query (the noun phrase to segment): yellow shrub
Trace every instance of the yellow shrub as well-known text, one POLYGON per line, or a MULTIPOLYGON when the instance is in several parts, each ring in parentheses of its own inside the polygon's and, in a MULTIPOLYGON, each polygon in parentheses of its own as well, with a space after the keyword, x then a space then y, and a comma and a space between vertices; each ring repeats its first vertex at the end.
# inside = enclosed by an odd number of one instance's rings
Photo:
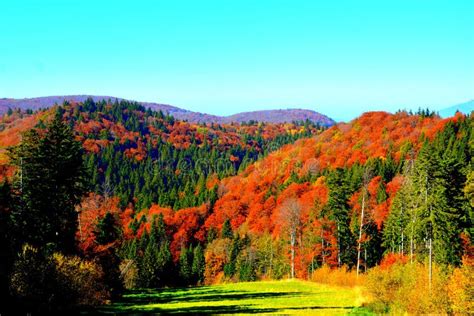
POLYGON ((470 315, 474 314, 474 266, 465 261, 463 266, 459 268, 454 269, 453 273, 450 278, 447 286, 449 299, 451 303, 452 312, 455 314, 470 315))
POLYGON ((363 284, 365 276, 360 274, 358 278, 356 272, 348 270, 346 266, 338 269, 331 269, 329 266, 325 265, 324 266, 316 270, 312 273, 311 280, 315 282, 332 285, 341 286, 346 286, 351 287, 363 284))
POLYGON ((138 269, 136 264, 133 260, 129 259, 125 259, 127 260, 122 261, 119 266, 121 279, 123 280, 123 284, 126 289, 131 289, 136 288, 137 284, 138 274, 138 269))
POLYGON ((14 264, 13 270, 10 279, 10 291, 30 308, 41 310, 47 310, 53 308, 68 308, 79 305, 95 305, 103 303, 108 299, 109 295, 104 286, 103 281, 103 272, 99 265, 93 262, 84 260, 76 256, 67 256, 57 253, 53 255, 47 255, 29 245, 25 245, 14 264))
POLYGON ((65 256, 56 252, 53 256, 56 267, 56 277, 59 287, 62 291, 62 295, 67 296, 66 299, 75 302, 76 305, 97 305, 102 303, 107 299, 109 295, 103 284, 103 273, 101 267, 95 263, 90 261, 86 261, 76 256, 65 256))
POLYGON ((411 314, 444 314, 448 312, 450 308, 448 299, 446 295, 447 274, 437 267, 433 267, 431 289, 428 277, 429 274, 427 265, 416 263, 411 264, 395 264, 387 269, 376 267, 370 270, 367 276, 366 287, 372 299, 372 308, 377 312, 385 312, 389 311, 396 314, 410 313, 411 314))

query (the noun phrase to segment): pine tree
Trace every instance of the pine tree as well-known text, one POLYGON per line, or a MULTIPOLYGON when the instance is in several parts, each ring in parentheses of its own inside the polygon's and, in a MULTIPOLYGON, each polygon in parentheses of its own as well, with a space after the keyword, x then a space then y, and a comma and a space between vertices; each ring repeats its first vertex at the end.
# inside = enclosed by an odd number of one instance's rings
POLYGON ((193 254, 193 250, 191 245, 189 248, 183 247, 181 249, 179 260, 179 274, 181 281, 183 285, 189 285, 192 281, 192 272, 193 254))
POLYGON ((337 169, 330 173, 327 178, 327 183, 329 190, 329 197, 328 202, 323 211, 322 215, 328 215, 330 219, 336 223, 336 231, 338 255, 338 265, 341 266, 344 264, 351 266, 355 263, 355 238, 350 229, 350 224, 348 200, 352 190, 350 186, 356 187, 355 185, 350 183, 348 179, 348 175, 344 173, 343 169, 337 169))
POLYGON ((172 260, 171 253, 169 249, 169 242, 167 236, 163 216, 161 213, 158 218, 154 217, 150 233, 148 238, 144 237, 146 239, 140 243, 144 247, 143 256, 139 265, 139 284, 143 287, 157 287, 167 285, 172 281, 172 260))
POLYGON ((199 243, 194 249, 192 267, 192 272, 194 280, 196 284, 202 284, 204 281, 205 261, 204 252, 202 247, 199 243))
POLYGON ((95 229, 94 233, 96 237, 96 242, 102 245, 110 243, 118 239, 119 237, 119 229, 115 219, 113 215, 108 211, 105 216, 101 219, 99 219, 95 229))
POLYGON ((19 169, 15 184, 18 202, 11 215, 12 221, 15 227, 16 236, 20 236, 19 243, 29 243, 38 247, 42 247, 48 244, 56 249, 70 254, 75 251, 75 234, 77 230, 77 213, 74 207, 80 200, 85 190, 84 170, 82 156, 82 145, 76 141, 70 127, 62 122, 61 112, 58 111, 44 134, 34 129, 24 135, 22 143, 10 151, 12 162, 19 169))
POLYGON ((229 219, 226 219, 223 224, 221 232, 221 238, 228 238, 232 239, 233 238, 233 234, 231 224, 229 219))

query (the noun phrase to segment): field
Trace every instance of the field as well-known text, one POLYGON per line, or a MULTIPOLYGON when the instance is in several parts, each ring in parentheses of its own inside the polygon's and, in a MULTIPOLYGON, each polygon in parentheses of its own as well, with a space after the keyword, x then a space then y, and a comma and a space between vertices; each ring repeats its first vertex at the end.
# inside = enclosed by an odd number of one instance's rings
POLYGON ((276 281, 252 282, 188 288, 152 290, 139 290, 127 292, 121 300, 99 310, 100 313, 121 314, 161 313, 168 314, 182 313, 203 314, 225 314, 234 313, 241 314, 252 313, 298 315, 318 314, 323 315, 364 314, 363 310, 358 307, 364 302, 359 288, 343 288, 297 280, 290 281, 276 281))

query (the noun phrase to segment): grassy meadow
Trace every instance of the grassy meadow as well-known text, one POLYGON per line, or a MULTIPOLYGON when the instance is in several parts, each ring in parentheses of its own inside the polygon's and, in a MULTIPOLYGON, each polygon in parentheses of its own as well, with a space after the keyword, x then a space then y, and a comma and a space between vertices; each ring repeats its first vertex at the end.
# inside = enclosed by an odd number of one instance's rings
POLYGON ((184 314, 227 314, 232 313, 243 314, 252 313, 298 315, 329 315, 362 314, 366 313, 360 307, 363 302, 363 298, 359 288, 351 288, 339 287, 298 280, 290 280, 286 281, 271 281, 249 282, 187 288, 161 289, 147 289, 130 291, 124 295, 122 299, 98 310, 98 312, 110 314, 139 314, 143 313, 184 314))

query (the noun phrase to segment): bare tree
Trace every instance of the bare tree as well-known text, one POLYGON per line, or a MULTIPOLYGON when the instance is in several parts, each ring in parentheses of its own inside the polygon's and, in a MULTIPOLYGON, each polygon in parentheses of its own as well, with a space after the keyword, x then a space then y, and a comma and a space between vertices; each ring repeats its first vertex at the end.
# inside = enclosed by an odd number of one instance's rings
POLYGON ((288 232, 290 237, 291 257, 291 278, 295 278, 295 251, 297 236, 301 228, 301 206, 299 202, 296 198, 290 198, 283 202, 283 203, 280 207, 280 216, 282 220, 284 226, 288 232))
POLYGON ((367 168, 364 170, 363 179, 362 193, 361 210, 360 220, 359 233, 357 249, 357 266, 356 270, 357 272, 357 276, 359 275, 360 267, 360 262, 362 242, 362 237, 364 226, 364 217, 365 213, 366 201, 368 198, 367 194, 368 192, 368 185, 372 176, 372 171, 367 168))

